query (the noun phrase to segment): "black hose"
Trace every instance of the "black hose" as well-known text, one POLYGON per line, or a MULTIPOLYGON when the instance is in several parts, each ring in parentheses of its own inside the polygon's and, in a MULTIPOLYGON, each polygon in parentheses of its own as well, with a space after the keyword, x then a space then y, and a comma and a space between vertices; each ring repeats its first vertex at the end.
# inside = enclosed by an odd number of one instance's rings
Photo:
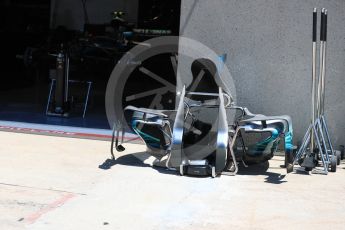
POLYGON ((317 13, 316 8, 313 13, 313 33, 312 37, 313 35, 312 39, 314 39, 311 41, 316 42, 317 32, 317 13))
POLYGON ((320 41, 324 41, 324 37, 325 21, 325 14, 323 9, 321 13, 321 17, 320 32, 320 41))
POLYGON ((327 13, 325 13, 324 18, 325 16, 324 23, 324 40, 326 43, 327 39, 327 13))

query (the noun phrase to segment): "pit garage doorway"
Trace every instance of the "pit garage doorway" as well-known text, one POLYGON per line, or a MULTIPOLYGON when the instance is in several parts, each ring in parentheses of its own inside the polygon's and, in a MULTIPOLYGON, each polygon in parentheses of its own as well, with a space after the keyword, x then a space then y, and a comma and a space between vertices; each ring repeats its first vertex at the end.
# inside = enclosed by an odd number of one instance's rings
MULTIPOLYGON (((22 127, 22 123, 36 125, 52 125, 64 127, 77 127, 109 130, 105 109, 105 93, 108 80, 113 68, 121 57, 134 46, 141 42, 151 38, 167 35, 179 35, 179 25, 181 0, 151 0, 109 1, 105 0, 94 2, 86 0, 61 1, 49 0, 37 0, 28 2, 23 0, 2 0, 0 4, 0 36, 5 39, 1 46, 3 57, 0 66, 1 83, 0 88, 0 126, 15 124, 22 127), (50 116, 48 112, 59 113, 54 109, 55 92, 59 88, 57 65, 57 57, 60 52, 68 52, 69 62, 67 88, 62 91, 68 104, 68 116, 50 116)), ((169 58, 158 57, 150 60, 149 65, 151 71, 165 77, 167 81, 176 84, 175 76, 164 72, 171 63, 169 58)), ((145 90, 155 84, 150 83, 144 73, 137 70, 127 85, 126 93, 137 92, 139 86, 145 90)), ((141 101, 133 102, 140 106, 141 101)))

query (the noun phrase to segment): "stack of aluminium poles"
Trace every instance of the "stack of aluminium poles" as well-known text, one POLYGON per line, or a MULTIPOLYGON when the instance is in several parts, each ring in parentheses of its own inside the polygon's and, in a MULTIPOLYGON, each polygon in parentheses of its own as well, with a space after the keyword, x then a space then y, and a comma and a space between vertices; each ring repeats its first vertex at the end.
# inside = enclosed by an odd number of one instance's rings
POLYGON ((292 167, 298 162, 306 171, 310 171, 319 165, 323 167, 322 173, 327 174, 330 166, 332 172, 336 172, 336 167, 340 162, 340 156, 334 151, 325 117, 325 111, 324 107, 325 99, 325 85, 326 63, 327 28, 327 10, 323 8, 321 11, 320 36, 319 59, 319 73, 317 77, 317 57, 317 9, 314 7, 313 16, 312 55, 312 103, 311 110, 312 114, 311 119, 311 123, 304 137, 301 145, 293 162, 292 167))

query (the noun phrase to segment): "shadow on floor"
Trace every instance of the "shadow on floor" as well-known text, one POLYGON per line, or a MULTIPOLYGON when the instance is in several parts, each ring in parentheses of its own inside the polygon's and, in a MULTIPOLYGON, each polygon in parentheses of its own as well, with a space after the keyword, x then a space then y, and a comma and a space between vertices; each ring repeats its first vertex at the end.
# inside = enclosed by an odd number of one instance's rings
POLYGON ((122 165, 140 167, 151 167, 150 165, 146 164, 134 156, 130 154, 128 155, 126 155, 116 158, 116 160, 107 158, 99 167, 100 169, 107 170, 111 169, 112 166, 117 165, 122 165))
MULTIPOLYGON (((176 171, 161 167, 153 166, 146 164, 141 160, 131 154, 127 155, 124 155, 120 157, 116 158, 116 160, 107 158, 102 164, 98 166, 98 168, 104 170, 108 170, 112 168, 113 166, 117 165, 121 165, 139 167, 150 167, 156 170, 160 173, 172 175, 178 175, 176 171)), ((139 153, 135 153, 138 154, 143 154, 146 152, 141 152, 139 153)))
POLYGON ((244 167, 240 162, 239 167, 238 175, 247 175, 251 176, 262 175, 268 176, 265 179, 265 183, 277 184, 281 184, 286 182, 288 181, 284 180, 285 177, 286 176, 279 173, 272 172, 268 172, 269 166, 270 166, 268 161, 263 163, 247 166, 249 167, 244 167))
MULTIPOLYGON (((116 160, 111 159, 107 159, 100 165, 98 167, 103 170, 107 170, 111 169, 114 165, 121 165, 139 167, 150 167, 156 170, 160 173, 179 176, 177 171, 167 169, 162 167, 152 166, 144 163, 142 159, 141 160, 131 154, 127 154, 117 158, 116 160)), ((277 184, 281 184, 286 182, 288 182, 284 180, 285 176, 279 173, 267 172, 269 166, 269 162, 260 164, 252 165, 248 167, 244 167, 240 162, 239 167, 238 175, 247 175, 252 176, 263 175, 267 176, 265 179, 265 183, 277 184)), ((140 154, 145 152, 137 153, 135 154, 140 154)))

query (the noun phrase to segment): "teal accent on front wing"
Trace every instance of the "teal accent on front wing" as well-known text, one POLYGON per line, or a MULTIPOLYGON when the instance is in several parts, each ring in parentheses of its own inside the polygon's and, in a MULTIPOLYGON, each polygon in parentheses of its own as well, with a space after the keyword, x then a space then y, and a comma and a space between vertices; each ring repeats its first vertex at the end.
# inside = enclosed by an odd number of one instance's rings
POLYGON ((255 144, 256 145, 251 146, 254 150, 252 153, 255 155, 262 155, 269 145, 270 145, 271 149, 276 148, 278 141, 279 133, 277 129, 273 129, 275 130, 271 133, 271 136, 267 138, 262 141, 255 144))
MULTIPOLYGON (((253 147, 255 155, 258 155, 267 149, 267 148, 270 144, 272 149, 277 147, 278 143, 279 132, 276 128, 274 132, 273 131, 271 137, 269 137, 262 141, 255 144, 253 147)), ((294 132, 290 131, 284 134, 285 138, 285 151, 292 151, 294 146, 292 141, 293 139, 293 133, 294 132)))
POLYGON ((286 133, 285 136, 285 150, 293 150, 293 140, 292 142, 293 138, 293 133, 294 132, 290 131, 286 133))
POLYGON ((148 134, 141 131, 137 128, 137 124, 138 124, 137 120, 133 120, 132 123, 132 129, 144 140, 146 144, 153 148, 160 148, 160 141, 159 139, 152 136, 148 134))

